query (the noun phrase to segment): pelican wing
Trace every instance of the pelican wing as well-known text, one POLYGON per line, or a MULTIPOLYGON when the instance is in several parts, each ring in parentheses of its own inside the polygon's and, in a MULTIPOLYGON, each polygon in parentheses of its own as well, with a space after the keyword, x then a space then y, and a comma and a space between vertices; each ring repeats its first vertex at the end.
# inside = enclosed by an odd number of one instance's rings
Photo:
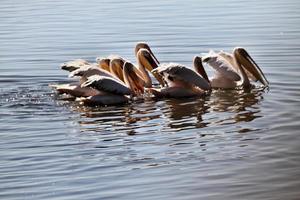
POLYGON ((180 64, 174 63, 171 63, 167 64, 163 64, 159 67, 153 70, 153 73, 159 73, 163 76, 167 75, 166 74, 176 79, 193 85, 205 90, 209 90, 210 89, 210 85, 205 79, 200 76, 194 71, 180 64))
MULTIPOLYGON (((232 54, 222 51, 218 53, 220 57, 221 56, 224 59, 231 64, 232 67, 233 65, 234 71, 238 73, 238 69, 239 70, 237 65, 232 55, 232 54)), ((248 78, 249 78, 253 81, 257 81, 256 77, 250 73, 247 69, 244 69, 248 78)))
POLYGON ((93 65, 89 65, 91 66, 85 66, 80 68, 73 71, 69 74, 69 77, 73 77, 77 76, 81 77, 81 81, 82 83, 87 80, 88 77, 94 75, 106 76, 109 77, 114 78, 114 76, 110 74, 110 73, 105 70, 93 65))
POLYGON ((87 78, 87 82, 86 80, 81 86, 82 87, 91 87, 101 91, 104 91, 116 94, 124 95, 128 95, 132 94, 132 91, 122 83, 115 79, 111 77, 104 76, 98 75, 92 75, 87 78))
POLYGON ((51 85, 52 88, 56 89, 57 92, 62 93, 68 94, 73 96, 76 97, 86 97, 90 96, 99 95, 100 93, 101 92, 93 88, 87 87, 82 87, 77 83, 73 83, 75 84, 67 84, 51 85))
POLYGON ((240 75, 237 72, 234 66, 234 65, 231 64, 231 61, 229 61, 222 56, 212 51, 210 53, 202 58, 215 70, 217 76, 223 76, 233 81, 240 81, 241 79, 240 75))

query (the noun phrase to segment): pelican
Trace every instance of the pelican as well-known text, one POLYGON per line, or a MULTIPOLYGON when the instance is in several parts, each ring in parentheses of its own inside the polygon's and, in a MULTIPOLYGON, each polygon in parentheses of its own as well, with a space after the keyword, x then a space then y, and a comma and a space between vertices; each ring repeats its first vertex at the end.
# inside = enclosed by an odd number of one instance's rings
MULTIPOLYGON (((84 82, 86 80, 83 78, 78 82, 71 83, 65 84, 50 84, 49 86, 55 89, 60 93, 66 93, 76 97, 79 96, 91 96, 96 94, 98 92, 94 90, 86 90, 81 88, 80 85, 80 84, 84 82)), ((70 72, 69 78, 70 77, 74 76, 72 75, 83 69, 96 68, 95 64, 93 64, 83 59, 75 59, 61 64, 61 69, 65 70, 70 72)))
POLYGON ((194 64, 196 67, 204 69, 202 65, 202 62, 206 63, 212 67, 215 71, 214 76, 206 81, 210 82, 212 88, 232 89, 238 87, 236 86, 241 86, 248 89, 251 85, 250 80, 255 81, 260 81, 265 87, 269 84, 266 78, 260 68, 244 48, 237 47, 233 50, 232 54, 228 53, 222 51, 218 53, 211 51, 206 55, 202 57, 196 56, 194 64))
POLYGON ((69 76, 70 78, 75 77, 80 77, 79 82, 72 83, 66 84, 50 85, 50 87, 54 88, 60 93, 64 93, 69 94, 75 97, 84 97, 99 95, 99 91, 93 88, 89 87, 80 87, 90 76, 94 75, 98 75, 112 78, 117 79, 123 80, 122 67, 121 74, 115 74, 115 68, 118 68, 118 66, 108 66, 108 69, 105 69, 108 59, 108 64, 112 59, 114 63, 115 62, 120 61, 124 61, 124 59, 119 56, 114 55, 110 55, 109 57, 101 60, 101 66, 97 63, 90 63, 87 61, 82 59, 78 59, 63 63, 60 68, 70 72, 69 76))
POLYGON ((152 73, 152 69, 153 70, 156 69, 159 65, 160 64, 158 60, 153 53, 150 47, 147 43, 143 42, 139 42, 136 44, 135 51, 135 55, 137 59, 137 63, 138 63, 136 72, 140 77, 144 79, 146 88, 151 88, 152 86, 152 81, 147 70, 153 74, 151 75, 153 75, 160 84, 164 86, 164 83, 161 76, 160 75, 156 73, 152 73))
POLYGON ((88 88, 91 90, 95 90, 99 92, 92 96, 79 98, 81 102, 87 103, 109 105, 119 104, 128 102, 130 98, 129 99, 128 95, 132 96, 136 96, 139 89, 143 87, 141 80, 140 80, 133 69, 134 66, 130 62, 125 62, 123 66, 123 75, 124 83, 117 79, 113 77, 98 75, 98 74, 87 77, 87 80, 81 84, 81 88, 88 88))
POLYGON ((155 69, 152 72, 161 76, 162 76, 166 86, 160 89, 151 88, 147 90, 157 97, 171 97, 175 98, 205 95, 204 94, 211 89, 210 84, 204 77, 207 77, 206 73, 200 68, 196 67, 195 71, 183 65, 175 63, 166 63, 155 69))
POLYGON ((94 104, 109 105, 125 103, 131 99, 127 96, 135 96, 136 94, 137 88, 143 87, 137 79, 138 78, 135 73, 132 69, 132 65, 129 63, 125 63, 123 67, 123 75, 125 82, 124 83, 111 74, 104 70, 94 66, 88 67, 83 67, 74 71, 70 73, 70 77, 78 76, 80 77, 80 81, 78 85, 71 85, 57 88, 58 91, 69 94, 76 97, 80 97, 79 100, 84 103, 94 104))
POLYGON ((85 82, 80 86, 83 88, 88 88, 98 91, 96 92, 98 93, 88 97, 81 97, 79 100, 85 103, 103 104, 106 105, 119 104, 128 102, 129 98, 124 95, 131 95, 132 93, 131 89, 122 83, 117 80, 110 77, 103 76, 97 75, 93 75, 89 77, 88 77, 86 82, 85 82))
POLYGON ((81 87, 81 83, 82 85, 90 76, 94 75, 107 76, 105 77, 116 78, 108 72, 102 69, 97 66, 91 65, 85 65, 70 72, 69 77, 71 78, 76 77, 80 77, 79 82, 72 83, 66 84, 50 85, 51 87, 56 89, 59 93, 64 93, 69 94, 75 97, 84 97, 93 96, 98 94, 98 91, 92 88, 81 87))

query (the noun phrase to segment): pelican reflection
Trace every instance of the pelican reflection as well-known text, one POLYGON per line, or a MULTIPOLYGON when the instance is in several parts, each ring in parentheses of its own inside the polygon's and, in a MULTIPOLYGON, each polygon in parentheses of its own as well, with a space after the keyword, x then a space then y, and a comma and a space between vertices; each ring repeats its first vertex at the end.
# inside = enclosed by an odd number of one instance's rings
POLYGON ((72 106, 73 110, 80 113, 80 118, 75 118, 80 126, 81 132, 88 131, 100 132, 107 131, 120 131, 130 135, 145 131, 149 129, 159 131, 160 128, 169 128, 179 130, 202 128, 225 124, 236 124, 242 122, 250 122, 257 118, 261 117, 259 102, 263 100, 263 96, 264 90, 259 88, 247 90, 214 90, 211 95, 204 98, 170 99, 165 99, 157 101, 153 100, 147 100, 140 102, 118 106, 97 107, 81 106, 72 106))
POLYGON ((218 121, 217 123, 225 123, 230 122, 228 123, 248 122, 260 117, 259 113, 261 112, 259 108, 258 104, 263 98, 262 94, 265 92, 263 88, 257 88, 255 89, 251 89, 229 90, 216 90, 211 94, 210 99, 209 106, 212 112, 218 112, 215 114, 225 113, 226 117, 218 121))
POLYGON ((169 109, 166 109, 165 115, 167 116, 169 120, 169 124, 167 125, 171 128, 182 129, 189 127, 192 128, 199 128, 206 127, 208 123, 209 122, 204 122, 202 118, 203 115, 208 112, 209 108, 206 104, 206 99, 200 98, 189 98, 187 99, 170 99, 165 101, 165 106, 169 109))

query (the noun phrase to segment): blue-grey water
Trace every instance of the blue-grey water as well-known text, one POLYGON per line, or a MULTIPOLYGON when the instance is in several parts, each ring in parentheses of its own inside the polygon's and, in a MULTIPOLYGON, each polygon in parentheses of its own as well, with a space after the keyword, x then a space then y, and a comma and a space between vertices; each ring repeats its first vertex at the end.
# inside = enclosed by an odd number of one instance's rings
POLYGON ((152 0, 148 1, 129 0, 83 1, 41 0, 37 1, 1 0, 0 8, 0 199, 181 199, 300 199, 300 88, 300 3, 296 0, 263 1, 227 0, 199 1, 195 0, 175 1, 152 0), (48 84, 68 82, 67 73, 59 69, 60 63, 77 58, 82 58, 92 61, 98 56, 106 56, 113 53, 135 61, 133 49, 137 41, 147 41, 161 62, 177 62, 190 66, 194 55, 206 52, 210 49, 230 51, 237 45, 246 48, 265 73, 271 85, 266 89, 258 87, 249 91, 227 91, 217 90, 205 98, 171 99, 137 101, 127 105, 106 107, 85 107, 59 96, 49 88, 48 84))

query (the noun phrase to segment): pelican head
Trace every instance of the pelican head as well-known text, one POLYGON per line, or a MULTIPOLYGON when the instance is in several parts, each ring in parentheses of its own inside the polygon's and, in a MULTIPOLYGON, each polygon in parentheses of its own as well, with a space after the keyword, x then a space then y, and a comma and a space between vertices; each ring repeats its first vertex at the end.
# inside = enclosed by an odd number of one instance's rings
POLYGON ((138 61, 138 67, 144 79, 146 84, 145 87, 152 87, 152 82, 150 77, 148 73, 145 69, 152 73, 152 74, 160 84, 160 85, 164 86, 164 82, 159 74, 153 73, 151 72, 155 69, 159 67, 159 63, 157 59, 152 52, 149 46, 145 43, 138 43, 135 48, 137 61, 138 61))
POLYGON ((147 81, 146 82, 146 87, 150 87, 152 86, 152 82, 148 74, 145 69, 146 69, 153 74, 153 75, 163 87, 164 85, 164 83, 161 76, 159 74, 153 73, 151 72, 155 69, 159 67, 159 63, 156 58, 153 54, 152 52, 145 48, 141 48, 137 51, 136 55, 139 65, 139 69, 142 73, 144 77, 144 80, 149 80, 147 81))
POLYGON ((99 67, 107 71, 110 71, 109 66, 110 62, 110 58, 98 57, 97 56, 96 61, 99 67))
POLYGON ((117 77, 119 79, 124 82, 123 73, 123 66, 125 62, 125 60, 124 59, 118 56, 117 56, 110 58, 109 69, 110 73, 117 77))
POLYGON ((252 75, 264 85, 267 86, 269 83, 264 75, 262 71, 256 63, 244 48, 239 47, 235 47, 233 51, 233 56, 235 57, 237 64, 242 66, 245 70, 248 76, 249 72, 252 75))

